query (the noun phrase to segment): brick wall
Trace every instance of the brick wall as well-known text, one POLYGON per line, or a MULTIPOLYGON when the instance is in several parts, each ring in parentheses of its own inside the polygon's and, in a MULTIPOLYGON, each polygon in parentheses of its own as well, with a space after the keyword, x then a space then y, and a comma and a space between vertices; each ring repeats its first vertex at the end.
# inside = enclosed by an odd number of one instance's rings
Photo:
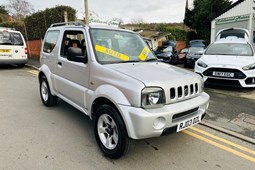
POLYGON ((177 41, 176 44, 176 49, 178 52, 182 49, 186 47, 186 41, 177 41))
POLYGON ((42 44, 41 40, 31 40, 27 42, 28 51, 29 53, 29 57, 34 58, 39 58, 40 56, 41 44, 42 44))

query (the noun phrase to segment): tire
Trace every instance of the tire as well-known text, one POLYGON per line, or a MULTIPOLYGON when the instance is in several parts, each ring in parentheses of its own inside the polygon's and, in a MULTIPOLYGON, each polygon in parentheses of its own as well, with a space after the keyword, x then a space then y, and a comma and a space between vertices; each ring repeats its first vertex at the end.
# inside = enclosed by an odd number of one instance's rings
POLYGON ((17 64, 18 68, 21 68, 25 67, 25 64, 18 64, 18 66, 17 64))
POLYGON ((53 96, 51 93, 47 79, 45 76, 42 76, 40 80, 40 94, 43 104, 49 107, 49 106, 53 106, 57 104, 58 100, 58 97, 57 96, 53 96))
POLYGON ((102 105, 97 109, 95 113, 94 126, 94 132, 97 143, 100 149, 103 153, 106 156, 113 159, 117 159, 124 155, 127 151, 129 147, 130 143, 130 139, 128 137, 124 123, 119 113, 116 109, 111 106, 107 105, 102 105))
POLYGON ((184 62, 184 68, 188 68, 188 65, 186 59, 184 62))

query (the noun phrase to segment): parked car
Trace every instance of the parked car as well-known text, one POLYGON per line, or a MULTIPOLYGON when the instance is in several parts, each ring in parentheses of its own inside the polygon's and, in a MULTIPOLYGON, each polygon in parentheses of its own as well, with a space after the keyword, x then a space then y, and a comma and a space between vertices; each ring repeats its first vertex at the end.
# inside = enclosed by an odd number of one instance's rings
POLYGON ((186 59, 186 55, 189 49, 190 48, 183 48, 183 50, 182 48, 178 54, 178 63, 184 63, 185 59, 186 59))
POLYGON ((190 47, 186 55, 186 57, 184 61, 184 67, 194 67, 195 63, 202 55, 204 51, 204 47, 190 47))
POLYGON ((189 41, 189 47, 204 47, 205 49, 206 45, 206 41, 204 40, 193 40, 189 41))
POLYGON ((56 23, 49 28, 46 33, 41 50, 40 59, 41 65, 39 72, 40 96, 44 105, 49 106, 57 105, 58 98, 60 98, 90 117, 94 122, 94 133, 96 141, 100 149, 107 157, 114 158, 119 158, 127 151, 130 139, 142 139, 160 136, 172 132, 178 132, 187 128, 200 122, 205 115, 209 104, 209 96, 203 90, 203 79, 198 75, 189 71, 157 61, 157 59, 145 42, 138 34, 131 31, 107 26, 93 25, 88 26, 76 23, 56 23), (81 46, 69 46, 66 54, 65 49, 67 43, 66 39, 81 45, 81 46), (86 45, 83 52, 82 44, 86 45))
POLYGON ((159 60, 160 61, 170 64, 177 64, 178 60, 178 56, 174 46, 169 45, 167 46, 161 46, 157 47, 155 51, 154 52, 154 53, 157 57, 159 60))
POLYGON ((21 67, 22 67, 26 64, 28 60, 27 55, 27 49, 25 41, 22 35, 19 31, 15 31, 14 29, 10 28, 0 27, 0 64, 16 64, 21 67))
MULTIPOLYGON (((255 87, 255 60, 254 51, 251 45, 246 39, 245 36, 236 36, 230 33, 234 30, 230 28, 231 32, 226 36, 222 36, 209 46, 202 57, 196 62, 195 68, 195 72, 202 76, 206 84, 218 85, 227 86, 244 87, 246 88, 255 87)), ((225 29, 224 34, 227 35, 225 31, 225 29)))

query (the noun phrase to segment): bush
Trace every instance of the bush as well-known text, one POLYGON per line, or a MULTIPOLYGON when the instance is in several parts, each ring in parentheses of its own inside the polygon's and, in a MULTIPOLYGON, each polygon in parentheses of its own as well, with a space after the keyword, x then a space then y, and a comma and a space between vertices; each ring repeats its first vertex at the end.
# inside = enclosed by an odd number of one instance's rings
POLYGON ((60 22, 64 22, 64 11, 66 11, 68 15, 68 20, 71 21, 75 21, 76 19, 76 10, 68 6, 58 6, 54 8, 45 9, 47 10, 37 12, 25 18, 24 22, 25 22, 26 29, 29 30, 28 33, 28 39, 30 40, 43 39, 44 35, 48 28, 51 24, 60 22))
POLYGON ((76 19, 76 10, 68 6, 58 6, 54 8, 45 9, 47 10, 37 12, 25 18, 24 22, 21 21, 17 22, 6 22, 0 23, 0 27, 7 27, 14 28, 19 31, 23 34, 26 40, 34 40, 43 39, 44 36, 48 28, 51 24, 60 22, 64 22, 64 11, 66 11, 68 15, 68 20, 71 21, 75 21, 76 19), (25 30, 25 26, 28 35, 26 37, 25 30))
POLYGON ((25 39, 26 37, 25 32, 24 23, 20 21, 16 21, 18 22, 4 22, 0 23, 0 27, 2 27, 15 28, 15 30, 20 31, 23 35, 25 39))
POLYGON ((169 27, 165 25, 159 25, 157 28, 158 31, 167 32, 171 33, 172 36, 174 36, 176 41, 186 41, 186 37, 187 39, 186 34, 187 34, 185 30, 183 30, 176 28, 169 27))

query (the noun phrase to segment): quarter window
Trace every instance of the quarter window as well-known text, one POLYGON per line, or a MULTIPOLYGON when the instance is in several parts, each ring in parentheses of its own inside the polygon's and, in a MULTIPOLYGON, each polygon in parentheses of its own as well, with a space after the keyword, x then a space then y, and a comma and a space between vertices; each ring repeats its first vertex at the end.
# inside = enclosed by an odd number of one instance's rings
POLYGON ((48 31, 48 33, 47 33, 43 47, 43 51, 47 53, 51 53, 56 45, 57 39, 58 39, 59 31, 48 31))

